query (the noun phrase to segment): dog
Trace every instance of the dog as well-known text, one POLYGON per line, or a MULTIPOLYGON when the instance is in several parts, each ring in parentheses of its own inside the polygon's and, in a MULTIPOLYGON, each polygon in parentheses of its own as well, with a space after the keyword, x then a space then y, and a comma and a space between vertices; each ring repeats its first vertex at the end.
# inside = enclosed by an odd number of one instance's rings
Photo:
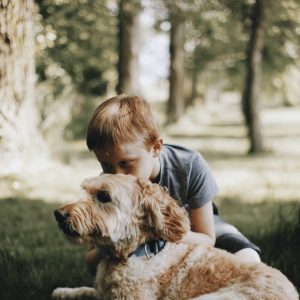
POLYGON ((190 227, 189 219, 184 208, 180 207, 174 199, 170 197, 166 189, 149 181, 143 180, 130 175, 114 175, 104 174, 97 177, 85 180, 82 184, 83 193, 78 201, 66 205, 58 209, 54 213, 60 228, 68 239, 76 243, 93 243, 105 257, 98 265, 94 288, 86 287, 72 288, 58 288, 53 291, 52 299, 77 299, 86 297, 94 299, 166 299, 233 300, 237 299, 292 300, 299 299, 297 291, 290 281, 278 270, 261 263, 241 263, 231 254, 223 250, 205 246, 184 244, 179 242, 190 227), (160 251, 150 254, 145 243, 158 239, 165 244, 160 251), (145 255, 137 255, 137 249, 145 249, 145 255))

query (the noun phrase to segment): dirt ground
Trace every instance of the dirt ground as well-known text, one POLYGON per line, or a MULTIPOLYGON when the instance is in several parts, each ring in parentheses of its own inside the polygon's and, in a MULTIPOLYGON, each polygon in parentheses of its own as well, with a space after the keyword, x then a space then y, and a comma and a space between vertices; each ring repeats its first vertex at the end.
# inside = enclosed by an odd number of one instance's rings
MULTIPOLYGON (((238 107, 232 106, 209 109, 193 109, 183 118, 176 125, 163 129, 164 142, 176 143, 199 151, 208 162, 214 174, 220 190, 219 198, 233 198, 248 202, 265 201, 281 201, 300 200, 300 107, 272 108, 264 109, 261 114, 262 130, 266 151, 263 155, 247 156, 248 142, 246 136, 247 132, 242 120, 238 107)), ((65 202, 76 199, 76 195, 80 189, 80 182, 87 177, 97 176, 101 171, 100 166, 92 154, 88 152, 84 141, 78 141, 65 144, 62 156, 65 165, 59 164, 52 165, 41 173, 28 176, 22 179, 13 177, 0 180, 1 198, 19 196, 36 199, 42 199, 46 201, 65 202)))

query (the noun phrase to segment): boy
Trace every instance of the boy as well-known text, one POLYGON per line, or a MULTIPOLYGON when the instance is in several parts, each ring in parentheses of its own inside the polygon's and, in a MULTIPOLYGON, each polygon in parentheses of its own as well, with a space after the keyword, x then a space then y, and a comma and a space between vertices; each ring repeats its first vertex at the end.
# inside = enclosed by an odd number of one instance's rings
MULTIPOLYGON (((179 146, 163 144, 158 125, 151 111, 149 104, 139 97, 122 94, 107 100, 98 106, 89 124, 87 132, 87 145, 90 151, 93 151, 101 165, 104 173, 119 174, 117 173, 130 174, 147 179, 166 187, 171 196, 187 208, 189 213, 191 224, 191 229, 180 242, 184 243, 214 245, 233 253, 237 258, 246 262, 260 262, 259 248, 248 240, 233 226, 225 223, 218 215, 217 209, 212 201, 217 192, 217 186, 206 162, 197 152, 179 146)), ((101 258, 101 253, 91 245, 86 257, 86 262, 91 272, 95 273, 96 267, 101 258)), ((156 249, 160 246, 158 242, 156 249)))

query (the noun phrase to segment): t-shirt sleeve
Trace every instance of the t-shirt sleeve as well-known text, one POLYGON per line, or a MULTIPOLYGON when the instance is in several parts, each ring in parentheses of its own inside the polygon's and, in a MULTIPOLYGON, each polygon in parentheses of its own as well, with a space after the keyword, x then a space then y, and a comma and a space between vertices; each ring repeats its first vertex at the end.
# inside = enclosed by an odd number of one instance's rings
POLYGON ((188 178, 188 203, 190 208, 197 208, 201 207, 208 202, 213 200, 218 191, 218 187, 210 169, 207 163, 202 156, 196 153, 194 158, 191 162, 190 168, 190 172, 188 178))

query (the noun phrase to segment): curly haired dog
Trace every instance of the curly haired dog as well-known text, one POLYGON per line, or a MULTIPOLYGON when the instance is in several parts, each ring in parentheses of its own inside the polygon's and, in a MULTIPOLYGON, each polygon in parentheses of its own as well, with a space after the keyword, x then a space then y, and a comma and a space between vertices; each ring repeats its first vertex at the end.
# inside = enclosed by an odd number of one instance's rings
POLYGON ((232 300, 236 299, 293 300, 299 299, 295 288, 281 272, 264 264, 243 264, 238 262, 233 255, 222 250, 214 248, 177 243, 190 228, 189 219, 184 209, 178 206, 176 201, 169 196, 165 189, 158 185, 127 175, 102 175, 98 177, 86 180, 82 183, 83 195, 79 201, 66 205, 55 211, 55 215, 61 229, 69 239, 78 243, 93 243, 98 247, 105 257, 98 266, 95 282, 95 288, 84 287, 78 288, 59 288, 53 291, 52 297, 56 299, 77 299, 83 297, 91 297, 97 299, 195 299, 208 300, 213 299, 232 300), (138 247, 146 242, 158 238, 167 241, 164 248, 155 255, 139 256, 133 254, 138 247))

